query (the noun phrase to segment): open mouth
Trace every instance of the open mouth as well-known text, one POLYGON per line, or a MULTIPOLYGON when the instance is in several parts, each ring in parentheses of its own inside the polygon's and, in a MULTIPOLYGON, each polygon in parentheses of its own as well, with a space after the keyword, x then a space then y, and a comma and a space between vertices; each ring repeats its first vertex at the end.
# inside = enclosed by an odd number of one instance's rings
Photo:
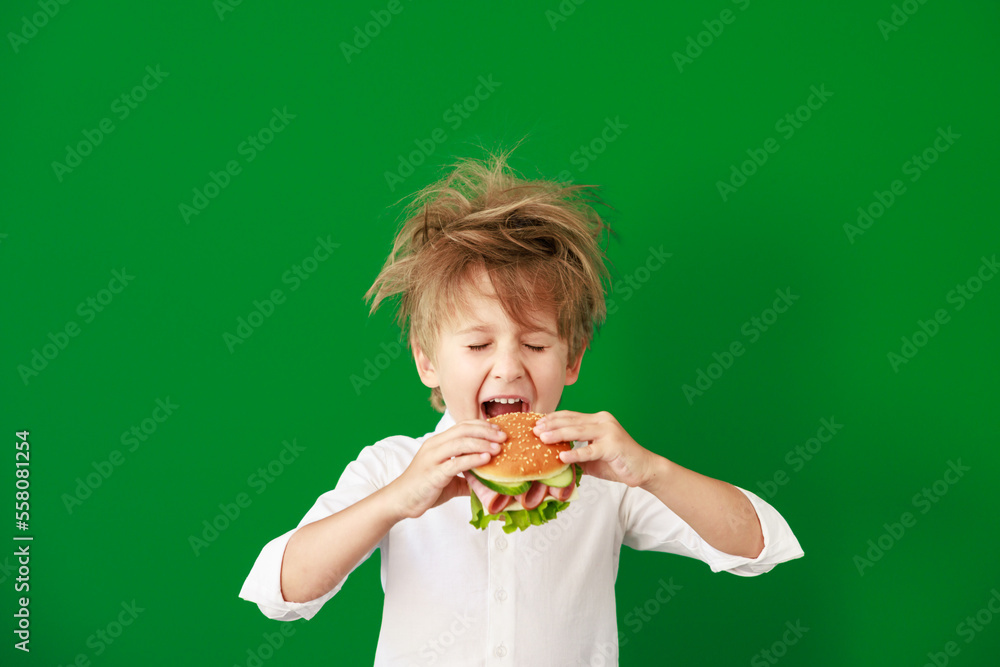
POLYGON ((509 413, 526 412, 530 412, 530 404, 522 398, 518 397, 497 397, 481 403, 482 418, 486 419, 509 413))

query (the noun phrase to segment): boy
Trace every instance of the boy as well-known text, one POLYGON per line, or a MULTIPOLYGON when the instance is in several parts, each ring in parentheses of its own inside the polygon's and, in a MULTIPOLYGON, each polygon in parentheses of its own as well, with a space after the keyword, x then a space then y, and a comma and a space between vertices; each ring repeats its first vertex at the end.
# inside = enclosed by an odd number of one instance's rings
POLYGON ((412 348, 420 380, 431 389, 431 403, 443 416, 434 431, 421 437, 392 436, 365 448, 343 473, 334 490, 323 493, 296 528, 266 544, 239 594, 272 619, 310 619, 343 585, 348 575, 379 547, 385 600, 375 665, 555 665, 618 664, 614 587, 621 545, 696 557, 713 569, 751 577, 804 554, 783 517, 752 493, 685 469, 637 444, 611 414, 558 410, 562 389, 579 378, 583 354, 606 313, 602 280, 608 276, 598 239, 607 227, 588 202, 589 187, 517 179, 506 166, 507 151, 482 162, 461 159, 448 177, 416 193, 386 264, 365 299, 375 296, 372 313, 384 298, 402 295, 397 319, 412 348), (461 473, 488 462, 506 436, 486 420, 486 402, 498 397, 520 399, 508 408, 547 414, 536 430, 543 442, 573 441, 585 445, 560 454, 563 461, 584 467, 578 499, 547 524, 505 534, 498 520, 482 531, 470 526, 469 489, 461 473))

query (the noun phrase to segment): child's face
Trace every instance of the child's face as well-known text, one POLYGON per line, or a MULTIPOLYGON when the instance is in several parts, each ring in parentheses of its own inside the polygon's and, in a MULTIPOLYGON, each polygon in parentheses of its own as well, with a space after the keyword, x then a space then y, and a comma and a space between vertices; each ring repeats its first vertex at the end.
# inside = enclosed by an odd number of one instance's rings
MULTIPOLYGON (((521 410, 543 413, 555 411, 559 403, 563 387, 574 383, 579 375, 583 352, 574 360, 568 360, 568 343, 558 337, 555 313, 539 311, 533 314, 538 327, 548 331, 521 331, 505 314, 497 300, 476 295, 471 300, 471 310, 456 317, 456 322, 442 327, 439 333, 434 365, 417 344, 413 345, 419 375, 423 383, 430 388, 439 386, 448 409, 457 423, 466 420, 487 418, 482 403, 490 398, 511 396, 521 398, 526 404, 521 410), (486 328, 475 332, 468 329, 481 326, 486 328)), ((487 293, 493 293, 490 285, 480 273, 480 287, 487 293)))

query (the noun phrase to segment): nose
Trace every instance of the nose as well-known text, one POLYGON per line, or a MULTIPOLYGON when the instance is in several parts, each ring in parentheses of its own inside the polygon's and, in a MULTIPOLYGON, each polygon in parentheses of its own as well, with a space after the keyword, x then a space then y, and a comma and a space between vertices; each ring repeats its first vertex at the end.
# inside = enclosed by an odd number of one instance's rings
POLYGON ((506 381, 514 381, 522 377, 524 368, 519 349, 504 346, 500 348, 495 359, 493 371, 495 378, 506 381))

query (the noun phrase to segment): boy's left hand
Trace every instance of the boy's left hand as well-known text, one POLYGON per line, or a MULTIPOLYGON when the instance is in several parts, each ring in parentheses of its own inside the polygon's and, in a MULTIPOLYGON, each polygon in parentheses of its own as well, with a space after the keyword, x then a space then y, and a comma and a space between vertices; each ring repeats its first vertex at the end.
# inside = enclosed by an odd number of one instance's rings
POLYGON ((588 414, 562 410, 550 413, 541 419, 532 431, 545 443, 588 441, 588 445, 559 453, 560 459, 566 463, 579 463, 586 474, 608 480, 621 482, 631 487, 642 486, 651 479, 658 456, 641 446, 633 439, 610 413, 604 411, 594 414, 588 414))

